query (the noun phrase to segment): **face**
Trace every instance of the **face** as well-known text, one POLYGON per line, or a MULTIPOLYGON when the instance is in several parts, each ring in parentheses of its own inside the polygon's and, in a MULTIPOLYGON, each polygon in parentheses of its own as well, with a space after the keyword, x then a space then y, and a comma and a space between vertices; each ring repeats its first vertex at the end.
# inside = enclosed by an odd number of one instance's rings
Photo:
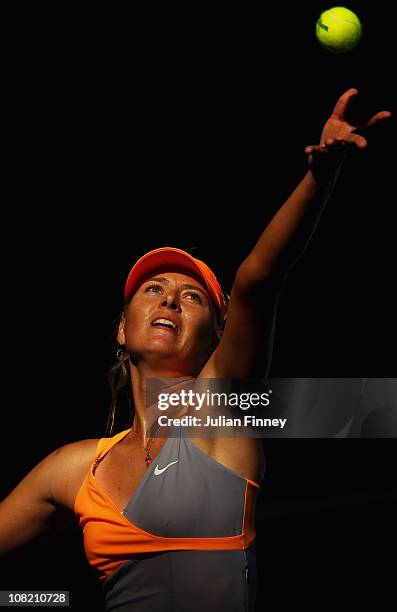
POLYGON ((187 275, 174 272, 162 272, 143 282, 133 296, 120 323, 118 338, 119 344, 125 345, 134 364, 138 365, 142 360, 154 367, 173 369, 180 376, 197 374, 213 351, 217 343, 217 330, 215 310, 208 294, 198 281, 187 275))

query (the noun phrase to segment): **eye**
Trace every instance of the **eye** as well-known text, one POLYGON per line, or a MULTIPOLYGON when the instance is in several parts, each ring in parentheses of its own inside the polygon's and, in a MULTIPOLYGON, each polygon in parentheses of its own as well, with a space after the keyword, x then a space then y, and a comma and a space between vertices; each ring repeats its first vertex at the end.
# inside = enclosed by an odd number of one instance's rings
POLYGON ((145 292, 159 292, 161 291, 161 287, 160 285, 155 283, 151 283, 145 290, 145 292))
POLYGON ((187 296, 188 297, 192 299, 192 300, 197 302, 198 303, 203 303, 201 296, 197 293, 188 293, 187 296))

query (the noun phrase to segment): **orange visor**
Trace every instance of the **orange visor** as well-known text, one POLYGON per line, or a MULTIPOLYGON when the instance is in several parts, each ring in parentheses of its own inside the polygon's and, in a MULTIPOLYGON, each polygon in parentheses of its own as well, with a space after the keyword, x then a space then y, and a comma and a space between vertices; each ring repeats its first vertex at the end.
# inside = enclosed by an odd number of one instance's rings
POLYGON ((134 265, 129 274, 125 286, 124 297, 125 304, 129 302, 135 292, 145 279, 162 271, 177 272, 188 274, 197 280, 207 292, 216 309, 219 324, 222 324, 227 305, 226 301, 219 283, 215 275, 209 267, 202 261, 195 258, 185 251, 176 248, 168 247, 163 247, 151 251, 142 256, 134 265))

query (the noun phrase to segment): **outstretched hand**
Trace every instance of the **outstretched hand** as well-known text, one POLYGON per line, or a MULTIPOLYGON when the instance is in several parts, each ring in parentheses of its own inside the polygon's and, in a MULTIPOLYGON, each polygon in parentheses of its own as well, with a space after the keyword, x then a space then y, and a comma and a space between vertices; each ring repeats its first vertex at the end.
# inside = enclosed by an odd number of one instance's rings
POLYGON ((331 177, 336 171, 342 162, 349 147, 355 146, 361 149, 365 148, 368 144, 367 140, 361 133, 357 133, 357 130, 365 130, 386 119, 392 116, 390 111, 379 111, 367 120, 346 120, 347 112, 352 98, 358 94, 358 89, 352 88, 343 93, 338 100, 331 115, 324 125, 319 145, 309 145, 305 147, 305 152, 308 156, 308 164, 311 171, 317 181, 321 182, 331 177))

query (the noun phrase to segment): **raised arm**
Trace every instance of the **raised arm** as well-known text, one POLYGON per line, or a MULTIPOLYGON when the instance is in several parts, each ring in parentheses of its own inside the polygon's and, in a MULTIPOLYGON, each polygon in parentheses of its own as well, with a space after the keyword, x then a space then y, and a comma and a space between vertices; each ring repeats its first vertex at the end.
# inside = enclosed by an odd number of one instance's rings
POLYGON ((367 146, 367 139, 356 131, 366 130, 377 123, 392 116, 389 111, 378 112, 366 122, 349 122, 346 117, 351 99, 359 93, 353 88, 345 92, 338 100, 331 115, 325 124, 321 136, 319 145, 308 145, 305 149, 308 159, 309 170, 305 176, 265 229, 254 248, 243 263, 238 273, 238 281, 242 289, 250 291, 250 287, 261 286, 269 276, 284 277, 295 264, 303 253, 316 227, 338 177, 342 162, 349 147, 355 146, 361 149, 367 146))
POLYGON ((316 227, 334 186, 346 152, 352 145, 362 149, 367 146, 367 139, 355 130, 366 129, 391 116, 390 112, 383 110, 364 122, 348 122, 347 112, 351 99, 359 92, 355 89, 349 89, 338 100, 331 115, 325 124, 318 145, 308 145, 305 149, 310 169, 264 230, 253 249, 238 269, 232 289, 225 328, 221 341, 202 372, 201 377, 237 378, 242 377, 266 377, 270 368, 277 306, 281 290, 287 274, 303 253, 316 227))
POLYGON ((58 510, 65 508, 72 511, 76 493, 87 471, 95 453, 97 440, 85 440, 60 447, 44 459, 30 471, 16 487, 0 504, 0 556, 33 540, 49 529, 58 510))

